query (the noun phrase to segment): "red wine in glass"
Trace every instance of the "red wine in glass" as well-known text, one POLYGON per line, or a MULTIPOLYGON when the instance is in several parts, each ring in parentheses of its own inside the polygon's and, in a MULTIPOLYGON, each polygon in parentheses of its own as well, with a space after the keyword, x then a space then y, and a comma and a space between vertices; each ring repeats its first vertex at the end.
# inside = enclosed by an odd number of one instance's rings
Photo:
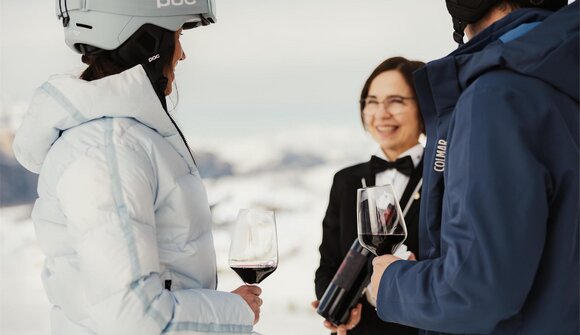
POLYGON ((250 284, 258 284, 276 270, 276 266, 275 265, 245 265, 230 266, 240 277, 245 283, 250 284))
POLYGON ((253 209, 241 209, 235 222, 229 254, 229 265, 240 277, 247 284, 258 284, 275 271, 277 267, 278 257, 276 224, 274 212, 265 210, 253 209))
POLYGON ((369 248, 369 250, 378 256, 386 254, 391 254, 395 252, 398 247, 402 244, 405 239, 405 235, 401 234, 385 235, 359 234, 359 240, 361 240, 365 247, 369 248))

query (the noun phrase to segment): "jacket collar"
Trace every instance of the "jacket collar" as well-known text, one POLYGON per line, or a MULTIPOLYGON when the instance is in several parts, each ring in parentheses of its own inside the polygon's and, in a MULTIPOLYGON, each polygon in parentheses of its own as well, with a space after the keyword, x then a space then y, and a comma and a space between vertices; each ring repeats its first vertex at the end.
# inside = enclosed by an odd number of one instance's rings
POLYGON ((458 70, 457 75, 457 81, 461 90, 467 88, 473 81, 484 73, 499 67, 544 81, 578 101, 579 88, 578 77, 579 67, 577 57, 569 57, 578 54, 578 41, 579 37, 578 24, 578 1, 555 12, 528 8, 516 10, 496 22, 478 34, 470 41, 450 54, 449 58, 453 59, 458 70), (530 29, 521 29, 526 27, 530 29))
POLYGON ((437 133, 438 121, 450 115, 461 93, 476 79, 486 72, 501 67, 523 75, 537 78, 553 86, 577 101, 579 92, 578 72, 580 71, 577 59, 569 56, 578 54, 578 1, 554 13, 535 9, 518 9, 481 32, 467 43, 444 58, 429 63, 424 67, 414 73, 418 99, 424 119, 428 138, 441 138, 446 136, 437 133), (515 37, 501 38, 521 27, 531 23, 538 23, 533 29, 515 37))
MULTIPOLYGON (((43 88, 52 86, 53 90, 48 94, 54 99, 70 114, 76 113, 84 118, 84 122, 104 117, 128 117, 133 118, 158 132, 163 136, 175 135, 177 131, 168 118, 151 84, 145 71, 140 64, 119 74, 108 76, 98 80, 87 81, 73 77, 67 77, 61 76, 52 78, 44 84, 43 88)), ((72 123, 71 127, 79 125, 72 123)))
POLYGON ((106 117, 133 118, 156 131, 161 135, 165 137, 176 135, 177 131, 162 106, 142 66, 138 65, 119 74, 109 76, 99 80, 87 81, 68 75, 53 76, 35 92, 26 115, 17 133, 13 143, 13 149, 16 157, 21 164, 31 171, 38 173, 52 145, 60 136, 62 132, 89 121, 106 117))

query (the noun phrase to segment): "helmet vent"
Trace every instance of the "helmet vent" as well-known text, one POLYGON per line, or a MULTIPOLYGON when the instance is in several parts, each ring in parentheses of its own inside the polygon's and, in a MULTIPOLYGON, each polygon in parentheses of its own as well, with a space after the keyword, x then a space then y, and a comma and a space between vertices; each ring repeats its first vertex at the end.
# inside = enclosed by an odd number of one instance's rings
POLYGON ((79 27, 88 29, 92 29, 93 28, 92 26, 80 23, 76 23, 76 26, 79 27))

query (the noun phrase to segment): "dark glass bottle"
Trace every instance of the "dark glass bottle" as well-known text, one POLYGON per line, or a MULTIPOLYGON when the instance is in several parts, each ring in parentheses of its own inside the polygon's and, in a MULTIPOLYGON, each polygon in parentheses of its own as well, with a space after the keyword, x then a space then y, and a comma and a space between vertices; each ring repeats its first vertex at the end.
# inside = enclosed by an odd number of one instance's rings
POLYGON ((374 256, 358 242, 356 238, 350 249, 321 299, 316 312, 335 325, 346 324, 350 315, 350 311, 356 304, 360 298, 365 287, 367 287, 370 281, 371 272, 368 265, 370 259, 374 256))

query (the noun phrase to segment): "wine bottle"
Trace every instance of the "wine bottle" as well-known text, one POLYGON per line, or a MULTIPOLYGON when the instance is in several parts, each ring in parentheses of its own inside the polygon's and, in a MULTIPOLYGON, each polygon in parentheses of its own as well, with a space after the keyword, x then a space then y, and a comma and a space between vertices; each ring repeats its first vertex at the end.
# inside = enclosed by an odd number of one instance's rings
POLYGON ((354 307, 360 298, 364 289, 370 282, 371 271, 369 271, 368 262, 374 255, 370 252, 359 243, 358 239, 355 239, 350 249, 323 295, 316 312, 335 325, 345 324, 349 318, 351 309, 354 307))

